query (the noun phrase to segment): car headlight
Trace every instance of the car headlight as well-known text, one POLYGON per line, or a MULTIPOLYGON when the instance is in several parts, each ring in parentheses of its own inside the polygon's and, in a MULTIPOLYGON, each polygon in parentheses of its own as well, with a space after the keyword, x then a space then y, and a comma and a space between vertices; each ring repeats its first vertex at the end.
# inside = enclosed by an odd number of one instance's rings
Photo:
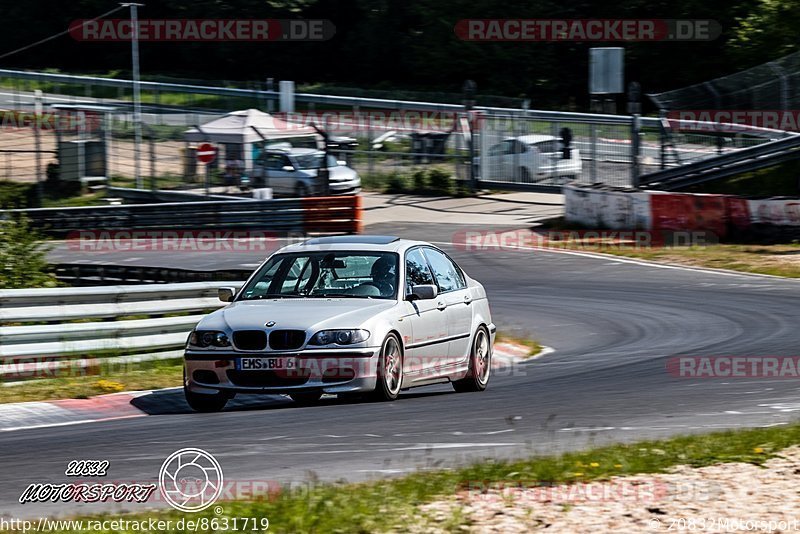
POLYGON ((220 331, 200 330, 191 331, 187 344, 189 346, 202 348, 215 347, 230 347, 231 345, 229 338, 225 333, 220 331))
POLYGON ((361 329, 343 329, 341 330, 326 330, 320 331, 313 335, 309 343, 311 345, 326 345, 330 344, 345 345, 349 345, 363 342, 367 340, 370 335, 369 331, 361 329))

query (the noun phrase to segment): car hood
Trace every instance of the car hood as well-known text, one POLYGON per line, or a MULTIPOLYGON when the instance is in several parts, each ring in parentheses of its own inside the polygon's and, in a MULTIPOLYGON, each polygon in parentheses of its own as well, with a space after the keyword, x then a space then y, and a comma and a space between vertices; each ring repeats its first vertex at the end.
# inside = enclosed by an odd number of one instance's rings
MULTIPOLYGON (((346 166, 340 166, 338 166, 329 168, 329 180, 334 181, 347 181, 355 179, 357 175, 356 171, 346 166)), ((317 176, 318 170, 316 169, 309 169, 302 171, 311 176, 317 176)))
POLYGON ((390 309, 398 303, 393 300, 307 298, 289 299, 238 301, 205 317, 198 325, 198 329, 236 330, 247 329, 263 329, 266 322, 275 321, 274 328, 298 329, 302 330, 332 328, 357 328, 377 314, 390 309))

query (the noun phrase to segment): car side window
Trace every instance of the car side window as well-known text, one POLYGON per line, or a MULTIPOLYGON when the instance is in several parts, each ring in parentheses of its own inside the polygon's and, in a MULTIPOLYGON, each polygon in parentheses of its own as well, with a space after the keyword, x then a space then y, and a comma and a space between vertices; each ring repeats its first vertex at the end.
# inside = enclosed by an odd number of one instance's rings
POLYGON ((498 156, 504 154, 506 146, 505 143, 499 143, 495 145, 494 145, 489 149, 488 154, 490 156, 498 156))
POLYGON ((535 144, 541 153, 545 154, 549 154, 554 153, 558 151, 558 145, 557 141, 546 141, 535 144))
POLYGON ((280 170, 283 165, 283 160, 284 156, 277 154, 266 154, 264 158, 264 164, 265 168, 272 170, 280 170))
POLYGON ((465 280, 461 272, 451 259, 438 250, 430 248, 425 248, 425 255, 429 262, 439 287, 440 292, 444 292, 462 289, 467 286, 465 280))
POLYGON ((434 280, 429 268, 427 262, 420 249, 416 248, 408 252, 406 256, 406 292, 409 293, 411 288, 418 285, 434 285, 434 280))

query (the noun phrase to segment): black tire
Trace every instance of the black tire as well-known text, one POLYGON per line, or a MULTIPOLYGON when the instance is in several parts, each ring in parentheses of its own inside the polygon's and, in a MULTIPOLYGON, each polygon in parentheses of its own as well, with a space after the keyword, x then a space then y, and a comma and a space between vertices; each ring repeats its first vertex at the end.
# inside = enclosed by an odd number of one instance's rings
POLYGON ((294 393, 289 395, 292 400, 298 405, 303 406, 310 406, 314 405, 318 403, 323 393, 321 392, 312 392, 294 393))
POLYGON ((220 412, 225 406, 229 399, 233 398, 234 394, 227 394, 223 392, 219 392, 215 394, 206 394, 194 393, 188 389, 187 384, 186 370, 184 367, 183 372, 184 394, 187 403, 191 409, 198 412, 205 413, 220 412))
POLYGON ((465 378, 452 382, 455 391, 460 392, 473 392, 484 391, 487 387, 491 371, 491 358, 492 354, 491 339, 488 332, 485 327, 481 326, 477 331, 473 340, 470 354, 469 369, 465 378))
POLYGON ((302 182, 298 182, 295 188, 295 196, 299 198, 304 198, 310 196, 309 193, 308 187, 303 183, 302 182))
POLYGON ((382 347, 378 363, 376 387, 372 394, 373 400, 380 401, 394 401, 399 395, 402 384, 403 374, 403 363, 402 346, 398 337, 394 334, 389 334, 384 341, 382 347))
POLYGON ((193 393, 184 385, 184 392, 186 400, 189 406, 195 411, 203 413, 209 413, 222 411, 230 398, 225 393, 207 394, 193 393))
POLYGON ((520 167, 519 172, 520 179, 521 183, 530 183, 531 181, 530 173, 526 167, 520 167))

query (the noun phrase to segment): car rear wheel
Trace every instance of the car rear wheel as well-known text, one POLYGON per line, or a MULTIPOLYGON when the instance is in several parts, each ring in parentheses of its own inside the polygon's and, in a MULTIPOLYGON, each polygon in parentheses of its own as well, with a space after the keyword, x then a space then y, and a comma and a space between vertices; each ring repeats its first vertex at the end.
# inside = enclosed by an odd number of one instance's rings
POLYGON ((304 198, 309 196, 309 193, 308 188, 304 183, 300 182, 299 181, 295 188, 295 196, 299 198, 304 198))
POLYGON ((454 389, 458 392, 471 392, 482 391, 486 389, 490 375, 491 367, 491 355, 492 351, 488 333, 484 327, 480 327, 476 333, 472 346, 468 372, 465 378, 453 382, 454 389))
POLYGON ((402 352, 400 346, 400 342, 396 335, 390 333, 383 343, 378 363, 376 388, 373 393, 373 399, 381 401, 390 401, 395 400, 398 396, 401 388, 403 376, 403 363, 402 352))
POLYGON ((322 392, 311 392, 307 393, 295 393, 289 395, 292 400, 297 404, 303 406, 309 406, 318 403, 322 395, 322 392))

